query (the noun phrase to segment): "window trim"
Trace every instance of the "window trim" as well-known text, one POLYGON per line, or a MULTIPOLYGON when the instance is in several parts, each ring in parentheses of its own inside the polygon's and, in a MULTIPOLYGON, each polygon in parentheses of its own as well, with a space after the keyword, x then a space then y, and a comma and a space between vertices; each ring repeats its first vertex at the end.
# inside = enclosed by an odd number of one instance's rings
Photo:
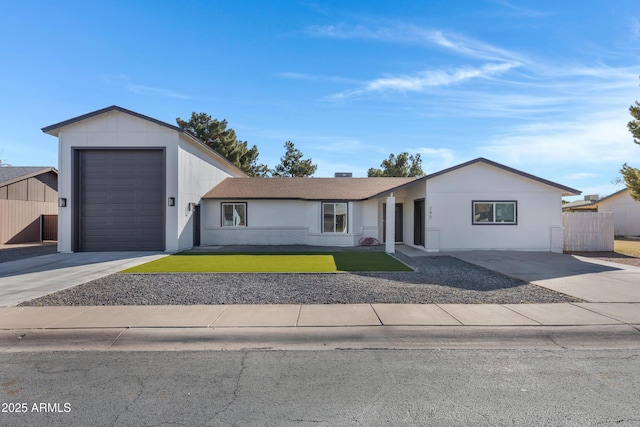
POLYGON ((248 223, 248 215, 247 202, 221 202, 221 211, 220 209, 221 215, 220 219, 221 221, 221 227, 226 228, 234 228, 247 227, 248 223), (229 205, 233 206, 238 205, 244 205, 244 225, 225 225, 224 208, 229 205))
POLYGON ((334 234, 349 234, 349 214, 350 216, 349 207, 349 202, 341 201, 323 201, 321 203, 320 222, 321 220, 320 229, 321 233, 334 234), (342 204, 346 206, 345 230, 343 231, 325 231, 324 226, 324 216, 325 218, 324 210, 324 206, 329 204, 334 205, 334 230, 336 225, 335 216, 335 205, 342 204))
POLYGON ((506 225, 518 225, 518 204, 517 200, 472 200, 472 211, 471 213, 472 225, 497 225, 501 226, 506 225), (496 213, 496 204, 507 203, 513 204, 514 208, 514 222, 499 222, 495 221, 496 213), (492 222, 476 221, 475 218, 475 208, 476 204, 493 204, 493 216, 494 220, 492 222))

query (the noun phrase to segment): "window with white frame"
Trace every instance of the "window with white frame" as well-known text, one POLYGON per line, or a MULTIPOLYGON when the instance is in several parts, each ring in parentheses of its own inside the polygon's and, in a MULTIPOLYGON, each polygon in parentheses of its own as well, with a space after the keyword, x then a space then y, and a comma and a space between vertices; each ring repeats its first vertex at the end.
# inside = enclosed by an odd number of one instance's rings
POLYGON ((347 203, 330 202, 322 203, 322 216, 323 220, 322 227, 322 232, 327 233, 347 233, 347 222, 348 214, 347 203))
POLYGON ((473 224, 476 225, 494 224, 505 225, 513 225, 517 224, 517 201, 473 201, 473 224))
POLYGON ((221 210, 222 208, 222 227, 243 227, 247 225, 247 203, 222 203, 221 210))

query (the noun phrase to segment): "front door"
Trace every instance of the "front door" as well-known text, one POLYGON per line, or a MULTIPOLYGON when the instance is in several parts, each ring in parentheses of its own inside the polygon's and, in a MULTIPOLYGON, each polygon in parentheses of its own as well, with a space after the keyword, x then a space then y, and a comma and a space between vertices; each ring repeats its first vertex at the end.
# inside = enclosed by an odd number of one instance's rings
POLYGON ((196 204, 194 207, 193 216, 193 229, 194 233, 193 238, 193 246, 200 246, 201 242, 201 225, 200 210, 200 206, 196 204))
MULTIPOLYGON (((403 206, 400 202, 395 205, 395 243, 403 243, 403 206)), ((383 204, 383 241, 386 242, 386 204, 383 204)))
POLYGON ((420 200, 414 200, 414 244, 420 246, 425 246, 425 203, 424 199, 420 200))

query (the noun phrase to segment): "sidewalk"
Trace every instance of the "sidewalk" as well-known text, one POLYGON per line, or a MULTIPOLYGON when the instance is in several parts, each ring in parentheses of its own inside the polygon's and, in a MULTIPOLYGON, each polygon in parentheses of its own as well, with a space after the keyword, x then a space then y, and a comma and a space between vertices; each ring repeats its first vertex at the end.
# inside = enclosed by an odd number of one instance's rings
POLYGON ((219 305, 185 306, 110 306, 10 307, 0 308, 0 330, 113 328, 215 328, 270 327, 298 328, 311 327, 452 326, 565 326, 628 325, 640 328, 640 303, 568 303, 564 304, 477 304, 387 304, 323 305, 219 305))
POLYGON ((585 303, 581 304, 484 305, 409 305, 397 304, 325 305, 274 305, 41 307, 16 307, 0 308, 0 352, 43 351, 184 351, 231 350, 428 349, 570 349, 627 348, 640 349, 640 303, 585 303))

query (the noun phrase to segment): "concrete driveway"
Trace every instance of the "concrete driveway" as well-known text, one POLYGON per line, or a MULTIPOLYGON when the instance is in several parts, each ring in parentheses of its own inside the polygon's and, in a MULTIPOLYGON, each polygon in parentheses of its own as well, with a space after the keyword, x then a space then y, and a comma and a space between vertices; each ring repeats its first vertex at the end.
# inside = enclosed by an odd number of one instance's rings
POLYGON ((15 261, 0 263, 0 306, 14 306, 21 302, 49 294, 64 289, 76 286, 117 272, 143 263, 167 256, 169 254, 156 252, 105 252, 103 253, 76 253, 68 254, 58 253, 15 261))
POLYGON ((553 290, 592 302, 620 303, 625 302, 640 302, 640 268, 631 266, 572 255, 542 252, 494 251, 471 251, 467 252, 452 252, 447 254, 473 264, 553 290))

